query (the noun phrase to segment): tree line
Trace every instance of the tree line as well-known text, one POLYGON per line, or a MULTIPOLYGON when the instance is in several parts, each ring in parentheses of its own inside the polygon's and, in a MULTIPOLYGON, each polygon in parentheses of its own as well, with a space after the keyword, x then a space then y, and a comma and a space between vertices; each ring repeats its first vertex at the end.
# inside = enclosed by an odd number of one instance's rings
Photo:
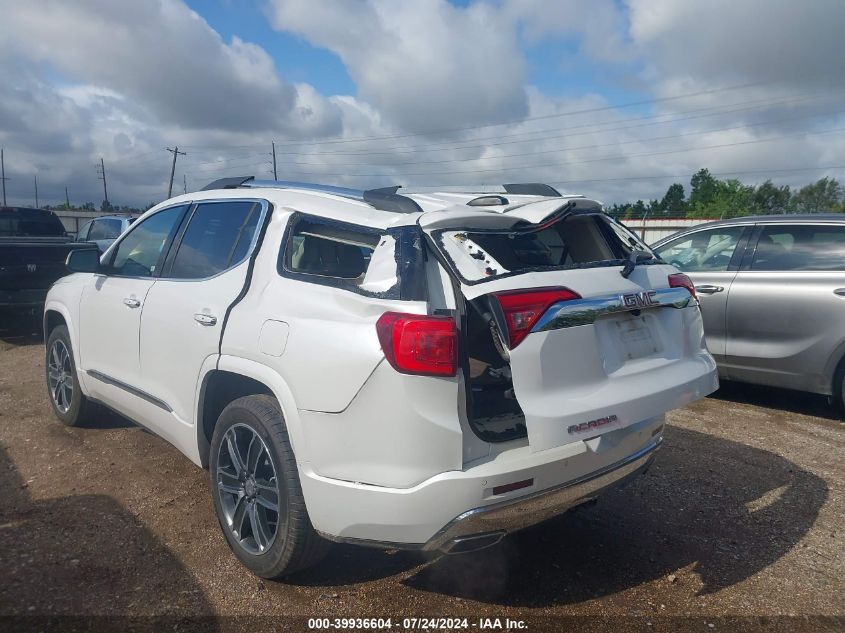
POLYGON ((662 199, 610 205, 605 208, 611 215, 625 219, 658 217, 687 218, 724 218, 751 215, 802 213, 845 212, 845 190, 836 179, 825 177, 793 191, 788 185, 775 185, 770 179, 758 185, 747 185, 736 179, 721 180, 713 176, 705 167, 691 177, 688 198, 683 184, 677 182, 670 185, 662 199))

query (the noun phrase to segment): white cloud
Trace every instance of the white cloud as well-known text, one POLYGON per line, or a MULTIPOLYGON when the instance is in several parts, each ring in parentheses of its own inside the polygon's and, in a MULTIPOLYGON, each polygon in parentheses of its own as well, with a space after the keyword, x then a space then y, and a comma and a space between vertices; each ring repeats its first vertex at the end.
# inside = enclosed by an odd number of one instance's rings
MULTIPOLYGON (((795 133, 845 127, 845 119, 833 112, 845 109, 845 68, 838 31, 845 20, 843 3, 819 0, 796 7, 782 0, 686 2, 543 0, 483 0, 458 8, 443 0, 272 0, 267 13, 275 28, 336 53, 358 88, 355 95, 322 95, 309 84, 283 81, 285 59, 274 60, 263 47, 239 37, 226 41, 180 0, 111 1, 103 0, 8 2, 0 30, 0 144, 5 147, 10 196, 28 202, 33 174, 37 173, 43 199, 60 201, 68 184, 73 202, 102 199, 93 164, 104 156, 113 202, 139 204, 161 200, 167 189, 170 159, 163 147, 177 145, 189 152, 177 162, 177 181, 187 171, 189 189, 223 176, 270 173, 270 140, 278 141, 279 177, 359 186, 489 184, 520 180, 564 182, 561 188, 611 201, 661 197, 674 175, 690 174, 705 165, 715 173, 845 164, 845 135, 795 137, 795 133), (584 93, 576 84, 561 86, 554 98, 530 84, 526 44, 536 53, 547 43, 578 52, 561 67, 598 73, 598 86, 622 75, 649 99, 749 83, 757 86, 653 104, 650 108, 615 108, 600 94, 584 93), (516 123, 418 136, 410 132, 466 128, 513 119, 516 123), (652 113, 668 115, 655 121, 641 118, 652 113), (664 180, 634 180, 661 174, 664 180), (696 115, 703 108, 722 108, 696 115)), ((775 175, 782 182, 800 184, 825 175, 825 171, 775 175)))
POLYGON ((378 109, 384 119, 401 129, 432 130, 521 118, 527 111, 525 92, 526 63, 518 44, 512 21, 494 6, 478 3, 465 8, 455 7, 445 0, 416 0, 412 2, 394 2, 390 0, 274 0, 269 7, 274 28, 303 36, 311 43, 332 51, 341 58, 357 87, 359 97, 378 109))

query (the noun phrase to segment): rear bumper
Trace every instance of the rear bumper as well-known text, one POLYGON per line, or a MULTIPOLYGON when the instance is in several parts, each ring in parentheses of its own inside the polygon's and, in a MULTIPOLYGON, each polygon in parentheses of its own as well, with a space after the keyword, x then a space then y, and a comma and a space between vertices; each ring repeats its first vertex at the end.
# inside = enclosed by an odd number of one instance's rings
POLYGON ((646 471, 654 459, 654 454, 663 442, 661 436, 642 449, 617 462, 574 481, 515 500, 469 510, 454 519, 423 546, 423 550, 441 550, 448 554, 469 551, 494 544, 507 534, 545 521, 587 501, 612 488, 618 487, 646 471))
POLYGON ((410 488, 391 488, 325 478, 310 470, 307 463, 300 464, 300 477, 309 515, 316 530, 330 540, 376 546, 418 550, 465 551, 494 543, 507 533, 538 523, 595 497, 602 491, 621 483, 645 469, 661 442, 664 419, 662 415, 593 438, 534 453, 528 445, 516 446, 468 465, 463 470, 443 472, 410 488), (529 480, 531 484, 524 488, 497 494, 496 487, 529 480))

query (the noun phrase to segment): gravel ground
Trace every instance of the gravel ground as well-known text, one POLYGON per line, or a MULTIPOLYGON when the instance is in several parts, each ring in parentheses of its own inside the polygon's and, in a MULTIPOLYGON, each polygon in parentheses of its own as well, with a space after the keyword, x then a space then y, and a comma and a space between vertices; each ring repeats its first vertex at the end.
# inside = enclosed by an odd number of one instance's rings
MULTIPOLYGON (((669 415, 664 447, 651 471, 626 488, 606 495, 598 503, 505 539, 501 546, 475 554, 436 559, 405 553, 336 545, 322 566, 281 583, 262 581, 246 572, 229 552, 213 515, 206 475, 160 439, 114 414, 105 414, 88 428, 66 428, 52 416, 45 393, 43 349, 38 341, 4 339, 0 349, 0 615, 60 616, 169 616, 177 619, 198 616, 268 616, 266 623, 306 627, 306 617, 466 617, 480 626, 482 617, 524 619, 530 631, 551 628, 668 630, 684 623, 688 629, 841 630, 845 627, 845 502, 845 427, 823 398, 738 385, 726 385, 718 394, 669 415)), ((206 620, 202 627, 249 628, 243 619, 206 620)), ((36 616, 27 622, 69 624, 72 620, 39 620, 36 616)), ((0 624, 20 626, 21 619, 0 620, 0 624)))

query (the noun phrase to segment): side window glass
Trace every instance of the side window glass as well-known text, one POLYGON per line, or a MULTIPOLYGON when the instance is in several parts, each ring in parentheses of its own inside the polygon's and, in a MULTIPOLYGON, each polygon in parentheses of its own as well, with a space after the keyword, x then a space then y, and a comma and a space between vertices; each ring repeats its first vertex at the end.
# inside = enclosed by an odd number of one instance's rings
POLYGON ((728 267, 744 227, 726 227, 700 231, 665 244, 656 250, 659 257, 669 263, 686 272, 726 271, 728 267))
POLYGON ((132 231, 127 234, 119 244, 112 259, 110 273, 114 275, 146 277, 152 276, 157 271, 164 247, 175 233, 187 206, 177 206, 160 211, 133 226, 132 231))
POLYGON ((759 238, 750 270, 765 271, 838 271, 845 270, 845 226, 831 225, 769 225, 764 228, 759 238))
POLYGON ((120 235, 122 223, 119 219, 111 218, 93 220, 88 238, 89 240, 102 240, 115 239, 120 235))
POLYGON ((344 281, 355 286, 360 286, 364 279, 374 252, 382 237, 376 230, 372 231, 340 223, 326 223, 309 219, 299 219, 291 229, 284 254, 284 270, 291 272, 344 281))
POLYGON ((200 203, 193 213, 178 249, 168 276, 173 278, 194 279, 210 277, 237 264, 246 257, 253 240, 261 212, 261 205, 255 202, 245 201, 200 203))
POLYGON ((76 237, 76 241, 86 241, 88 238, 88 234, 93 221, 89 221, 80 229, 76 237))

